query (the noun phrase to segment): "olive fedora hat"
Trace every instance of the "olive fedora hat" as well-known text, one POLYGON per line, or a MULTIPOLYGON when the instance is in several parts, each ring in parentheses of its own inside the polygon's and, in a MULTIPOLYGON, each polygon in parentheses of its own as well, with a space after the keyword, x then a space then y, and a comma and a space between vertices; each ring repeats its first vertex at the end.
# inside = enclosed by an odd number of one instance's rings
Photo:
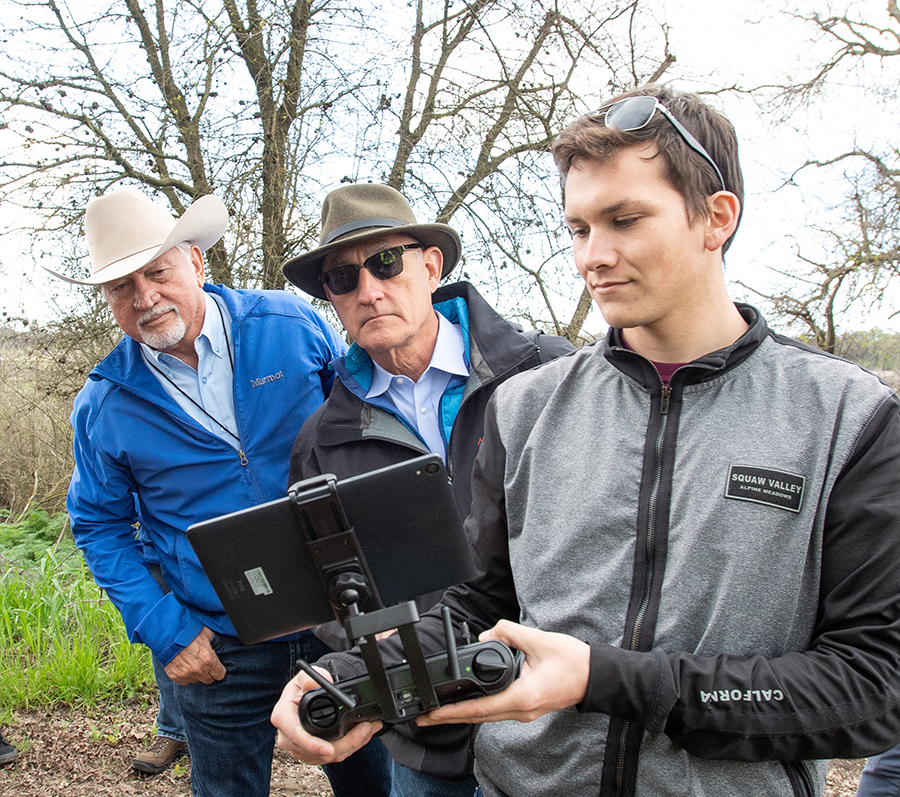
POLYGON ((377 184, 354 184, 340 187, 330 192, 323 202, 321 214, 321 235, 318 247, 286 262, 282 269, 285 278, 312 296, 327 300, 325 289, 319 279, 324 258, 330 251, 388 233, 406 233, 427 248, 437 246, 444 256, 441 278, 446 277, 458 263, 461 252, 461 243, 458 233, 450 226, 443 224, 418 224, 404 195, 389 186, 377 184))
POLYGON ((80 279, 61 274, 45 267, 51 274, 70 283, 97 285, 121 278, 138 270, 178 244, 187 243, 206 251, 222 237, 228 225, 228 213, 221 200, 211 195, 201 196, 176 220, 163 205, 154 202, 135 188, 125 187, 90 199, 86 207, 84 227, 91 269, 91 277, 80 279))

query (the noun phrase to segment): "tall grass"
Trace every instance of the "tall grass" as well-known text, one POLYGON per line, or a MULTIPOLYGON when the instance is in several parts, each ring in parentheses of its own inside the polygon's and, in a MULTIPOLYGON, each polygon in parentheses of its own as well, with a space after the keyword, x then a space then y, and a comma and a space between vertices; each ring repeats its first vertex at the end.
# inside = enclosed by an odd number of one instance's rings
POLYGON ((39 509, 29 511, 19 523, 0 522, 0 565, 5 570, 0 581, 0 715, 16 708, 51 707, 56 704, 86 705, 133 696, 149 691, 154 684, 148 649, 129 643, 120 615, 95 584, 69 533, 64 533, 65 515, 51 517, 39 509))

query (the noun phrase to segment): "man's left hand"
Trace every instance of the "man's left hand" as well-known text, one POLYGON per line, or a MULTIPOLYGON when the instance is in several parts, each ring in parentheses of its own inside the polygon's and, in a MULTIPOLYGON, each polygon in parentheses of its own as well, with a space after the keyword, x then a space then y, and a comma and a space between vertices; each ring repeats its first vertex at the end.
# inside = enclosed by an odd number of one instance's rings
POLYGON ((586 693, 589 671, 590 649, 587 644, 568 635, 543 631, 503 620, 490 630, 480 635, 481 640, 496 639, 522 652, 525 656, 520 677, 505 690, 494 695, 462 701, 442 707, 417 717, 417 725, 424 726, 452 723, 477 723, 510 720, 529 722, 547 713, 574 705, 582 701, 586 693))
POLYGON ((208 684, 221 680, 225 677, 226 670, 212 647, 210 640, 213 636, 212 630, 204 626, 201 631, 190 644, 186 647, 165 666, 165 671, 169 678, 177 684, 185 686, 197 682, 208 684))

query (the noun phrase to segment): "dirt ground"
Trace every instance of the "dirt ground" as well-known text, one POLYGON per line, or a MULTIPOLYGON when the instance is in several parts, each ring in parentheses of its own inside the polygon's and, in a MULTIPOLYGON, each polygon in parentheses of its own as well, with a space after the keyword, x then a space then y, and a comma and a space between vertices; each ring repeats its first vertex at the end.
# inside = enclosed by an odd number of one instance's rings
MULTIPOLYGON (((130 768, 134 753, 153 742, 152 728, 156 707, 141 699, 98 708, 89 712, 64 708, 52 711, 14 713, 13 721, 3 731, 21 752, 16 761, 0 768, 0 797, 191 797, 189 758, 182 758, 165 773, 154 776, 141 775, 130 768)), ((284 752, 276 751, 271 790, 272 797, 318 797, 332 794, 326 778, 318 768, 295 763, 284 752)))
MULTIPOLYGON (((142 700, 133 700, 121 705, 101 707, 89 712, 65 708, 54 711, 16 713, 5 733, 18 747, 20 754, 16 761, 0 768, 0 797, 190 797, 190 763, 186 757, 161 776, 145 776, 134 772, 130 766, 134 753, 152 742, 151 724, 155 715, 155 707, 142 700)), ((274 763, 271 797, 326 797, 331 794, 326 778, 317 768, 295 763, 284 753, 277 751, 274 763)), ((862 761, 833 761, 830 771, 825 797, 854 797, 862 761)))

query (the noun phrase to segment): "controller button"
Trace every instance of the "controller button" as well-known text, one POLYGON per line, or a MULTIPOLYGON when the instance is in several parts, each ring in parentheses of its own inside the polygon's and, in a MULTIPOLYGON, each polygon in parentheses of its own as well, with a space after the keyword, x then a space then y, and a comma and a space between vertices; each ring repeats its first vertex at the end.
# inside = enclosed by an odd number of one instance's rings
POLYGON ((337 708, 334 702, 330 697, 324 696, 317 696, 310 701, 307 707, 307 716, 311 724, 316 727, 326 729, 331 727, 335 724, 337 717, 337 708))
POLYGON ((472 670, 474 675, 481 681, 485 683, 493 683, 501 679, 507 670, 507 665, 504 659, 499 652, 493 649, 487 649, 477 652, 472 662, 472 670))

